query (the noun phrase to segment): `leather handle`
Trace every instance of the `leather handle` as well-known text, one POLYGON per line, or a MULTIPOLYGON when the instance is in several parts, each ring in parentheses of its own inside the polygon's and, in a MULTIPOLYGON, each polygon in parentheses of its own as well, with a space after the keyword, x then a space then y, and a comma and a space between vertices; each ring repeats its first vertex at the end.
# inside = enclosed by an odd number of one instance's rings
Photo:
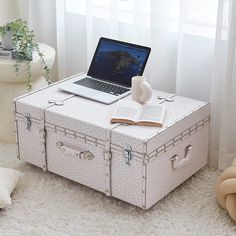
POLYGON ((67 155, 71 156, 75 158, 78 158, 88 160, 92 160, 94 157, 93 153, 89 151, 80 151, 70 147, 64 145, 63 142, 59 141, 56 144, 59 150, 63 153, 67 155))
POLYGON ((179 169, 183 167, 190 161, 192 151, 192 147, 193 146, 189 145, 185 148, 185 154, 183 158, 182 158, 177 155, 173 156, 171 159, 173 168, 175 169, 179 169))

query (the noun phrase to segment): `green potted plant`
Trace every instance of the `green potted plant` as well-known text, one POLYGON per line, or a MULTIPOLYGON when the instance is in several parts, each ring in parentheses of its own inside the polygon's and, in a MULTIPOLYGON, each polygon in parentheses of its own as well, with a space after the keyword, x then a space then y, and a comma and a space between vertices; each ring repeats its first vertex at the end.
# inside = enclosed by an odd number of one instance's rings
POLYGON ((27 90, 30 91, 32 90, 31 79, 32 75, 31 70, 31 62, 33 59, 33 53, 39 54, 38 55, 45 71, 46 76, 45 77, 49 85, 51 83, 50 76, 50 69, 47 65, 45 61, 43 53, 40 52, 39 44, 35 40, 35 35, 33 31, 28 29, 27 22, 21 19, 17 19, 0 26, 0 35, 2 39, 2 47, 6 49, 13 50, 16 56, 15 71, 18 76, 19 73, 20 65, 23 61, 27 66, 27 90))

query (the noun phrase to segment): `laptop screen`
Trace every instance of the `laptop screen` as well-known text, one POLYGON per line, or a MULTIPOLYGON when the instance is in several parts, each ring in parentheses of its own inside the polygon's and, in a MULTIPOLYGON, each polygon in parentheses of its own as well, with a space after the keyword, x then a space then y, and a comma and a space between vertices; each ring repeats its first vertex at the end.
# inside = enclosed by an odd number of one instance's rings
POLYGON ((125 86, 131 87, 131 77, 138 75, 142 75, 148 58, 151 50, 150 48, 138 45, 123 42, 105 38, 100 38, 93 58, 88 72, 88 76, 115 83, 125 86))

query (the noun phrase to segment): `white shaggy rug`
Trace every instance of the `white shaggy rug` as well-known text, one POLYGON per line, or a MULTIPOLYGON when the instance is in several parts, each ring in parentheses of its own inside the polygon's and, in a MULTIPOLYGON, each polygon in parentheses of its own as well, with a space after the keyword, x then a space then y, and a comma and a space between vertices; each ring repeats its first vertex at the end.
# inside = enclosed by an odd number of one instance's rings
POLYGON ((160 201, 153 207, 149 210, 145 211, 115 199, 105 197, 103 194, 53 174, 49 173, 45 173, 40 169, 25 163, 15 160, 15 146, 0 144, 0 166, 14 167, 25 173, 23 178, 12 195, 13 200, 13 204, 12 208, 0 210, 0 235, 3 236, 42 236, 59 236, 114 235, 137 236, 141 235, 145 236, 152 235, 215 235, 236 235, 236 225, 230 218, 225 211, 220 208, 216 202, 214 190, 214 184, 219 173, 206 167, 160 201))

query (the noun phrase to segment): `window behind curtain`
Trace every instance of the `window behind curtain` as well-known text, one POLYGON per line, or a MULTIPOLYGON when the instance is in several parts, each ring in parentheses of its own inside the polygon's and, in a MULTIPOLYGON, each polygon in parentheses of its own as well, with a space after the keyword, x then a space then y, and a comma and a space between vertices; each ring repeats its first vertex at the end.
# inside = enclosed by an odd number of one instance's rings
MULTIPOLYGON (((163 4, 162 1, 155 0, 157 1, 145 0, 143 1, 131 0, 65 0, 65 11, 68 13, 84 16, 91 14, 92 17, 109 20, 113 17, 110 10, 115 8, 117 21, 129 24, 133 24, 135 19, 134 14, 138 4, 139 5, 142 3, 142 13, 141 17, 143 25, 150 27, 151 24, 157 23, 162 30, 179 31, 179 21, 184 13, 183 19, 184 23, 184 27, 183 29, 184 33, 194 35, 212 38, 215 38, 216 21, 218 5, 218 0, 189 0, 185 1, 171 0, 166 0, 167 4, 163 4), (161 7, 156 7, 157 11, 152 13, 152 4, 156 4, 161 7), (152 23, 151 18, 155 19, 155 17, 160 20, 152 23), (178 12, 182 11, 181 16, 178 12)), ((223 2, 225 3, 225 14, 227 14, 229 5, 229 0, 223 2)), ((229 22, 224 22, 225 29, 229 22)), ((226 37, 226 29, 225 31, 224 37, 226 37)))

